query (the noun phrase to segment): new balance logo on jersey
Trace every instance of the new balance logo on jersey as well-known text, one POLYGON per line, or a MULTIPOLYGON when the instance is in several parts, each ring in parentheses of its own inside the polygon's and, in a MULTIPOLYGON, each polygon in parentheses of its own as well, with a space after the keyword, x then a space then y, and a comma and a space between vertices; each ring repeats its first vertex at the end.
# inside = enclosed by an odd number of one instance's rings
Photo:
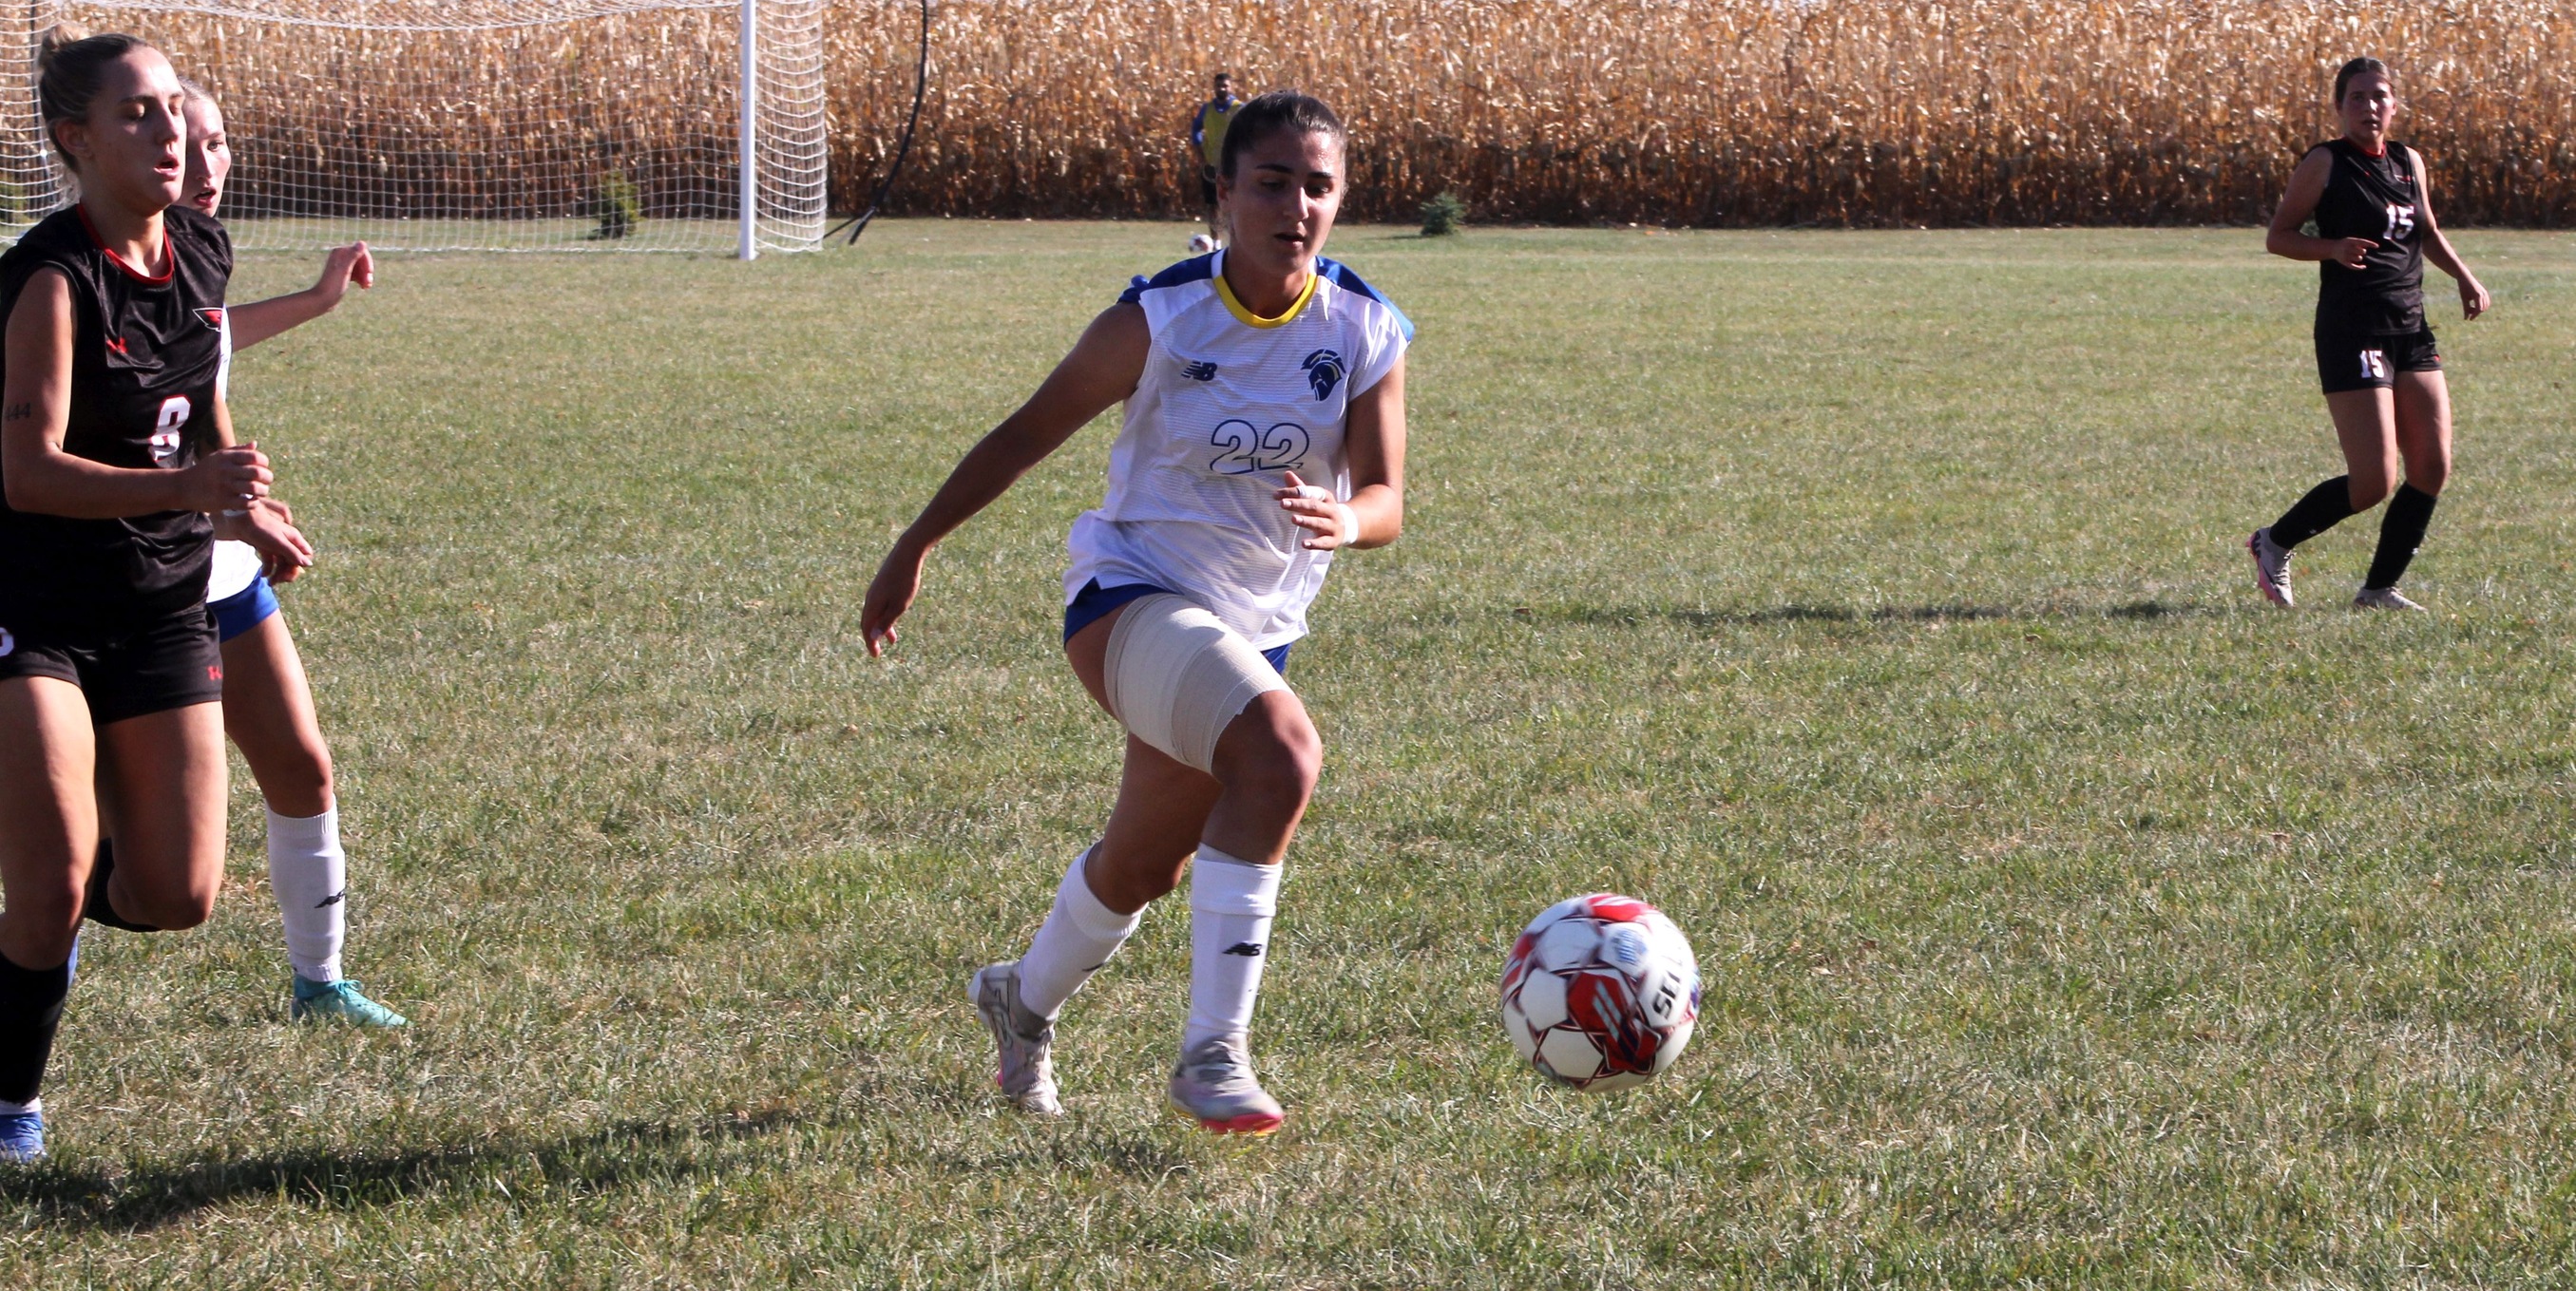
POLYGON ((1319 402, 1329 398, 1334 388, 1343 380, 1345 373, 1341 356, 1333 349, 1318 349, 1306 356, 1301 365, 1319 402))
POLYGON ((1239 942, 1220 953, 1225 955, 1257 958, 1262 955, 1264 947, 1261 943, 1239 942))
POLYGON ((225 310, 221 308, 201 308, 193 312, 210 328, 219 331, 223 328, 225 310))
POLYGON ((1182 376, 1186 379, 1202 382, 1211 382, 1218 372, 1218 366, 1215 362, 1199 361, 1184 361, 1181 370, 1182 376))

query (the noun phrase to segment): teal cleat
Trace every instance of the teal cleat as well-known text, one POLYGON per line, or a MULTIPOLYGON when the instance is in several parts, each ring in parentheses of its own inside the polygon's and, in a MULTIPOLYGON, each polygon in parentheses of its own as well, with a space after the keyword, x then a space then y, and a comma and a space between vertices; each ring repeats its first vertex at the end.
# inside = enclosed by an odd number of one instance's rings
POLYGON ((356 980, 344 978, 328 983, 315 983, 298 974, 293 977, 292 1019, 299 1021, 336 1021, 356 1026, 375 1028, 397 1028, 409 1025, 405 1017, 365 996, 356 980))

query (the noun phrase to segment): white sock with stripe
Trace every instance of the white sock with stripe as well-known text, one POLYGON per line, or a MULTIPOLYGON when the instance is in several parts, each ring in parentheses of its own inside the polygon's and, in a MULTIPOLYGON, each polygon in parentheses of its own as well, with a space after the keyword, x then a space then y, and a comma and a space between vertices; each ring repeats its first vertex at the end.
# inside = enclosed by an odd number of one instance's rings
POLYGON ((1106 907, 1089 889, 1085 871, 1093 849, 1087 849, 1069 868, 1059 886, 1052 909, 1018 964, 1020 1004, 1041 1018, 1053 1019, 1073 994, 1108 961, 1141 923, 1142 911, 1122 915, 1106 907))
POLYGON ((335 809, 313 817, 286 817, 272 811, 267 814, 269 878, 283 920, 289 956, 297 975, 319 984, 337 981, 341 975, 340 960, 345 934, 345 856, 340 844, 335 809))
POLYGON ((1185 1054, 1211 1038, 1247 1033, 1268 953, 1283 865, 1251 864, 1204 844, 1198 849, 1191 873, 1192 939, 1191 1007, 1182 1043, 1185 1054))

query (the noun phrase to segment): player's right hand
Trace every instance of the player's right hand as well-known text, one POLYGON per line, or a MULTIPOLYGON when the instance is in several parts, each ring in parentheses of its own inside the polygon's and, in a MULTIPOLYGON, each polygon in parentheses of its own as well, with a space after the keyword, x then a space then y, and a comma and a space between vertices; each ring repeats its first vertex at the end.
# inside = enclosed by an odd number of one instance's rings
POLYGON ((244 509, 252 502, 267 495, 273 479, 266 456, 252 442, 207 453, 182 472, 182 488, 187 508, 212 514, 244 509))
POLYGON ((2355 237, 2342 239, 2337 242, 2333 258, 2338 263, 2349 269, 2360 270, 2365 268, 2367 254, 2379 245, 2376 241, 2355 237))
POLYGON ((271 584, 280 585, 292 582, 315 561, 313 545, 293 526, 290 509, 273 498, 263 498, 237 515, 219 514, 216 523, 216 536, 248 543, 262 557, 263 573, 271 584))
POLYGON ((864 600, 861 623, 862 638, 871 657, 881 657, 885 648, 898 640, 894 624, 918 596, 925 553, 914 550, 906 543, 900 541, 888 553, 871 583, 864 600))

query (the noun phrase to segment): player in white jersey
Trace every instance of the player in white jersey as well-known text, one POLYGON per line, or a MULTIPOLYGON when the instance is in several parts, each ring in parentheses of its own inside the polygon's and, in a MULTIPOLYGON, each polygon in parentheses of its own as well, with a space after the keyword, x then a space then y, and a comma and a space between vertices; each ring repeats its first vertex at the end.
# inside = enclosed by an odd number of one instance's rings
MULTIPOLYGON (((345 932, 345 858, 339 837, 331 763, 302 663, 258 557, 245 543, 217 542, 205 601, 217 619, 224 678, 222 696, 225 729, 254 773, 267 808, 267 849, 271 886, 283 919, 292 969, 290 1013, 299 1020, 332 1020, 373 1027, 402 1027, 408 1020, 362 993, 359 983, 342 975, 340 961, 345 932)), ((334 309, 351 284, 372 286, 372 258, 363 242, 330 250, 316 287, 223 311, 226 360, 217 381, 227 385, 231 351, 263 341, 334 309)), ((210 217, 216 213, 232 163, 220 108, 202 87, 183 81, 187 94, 184 202, 210 217)))
POLYGON ((1346 131, 1324 103, 1290 92, 1254 98, 1232 117, 1217 180, 1234 221, 1232 246, 1141 279, 1096 319, 1032 398, 978 443, 888 555, 867 594, 861 629, 873 654, 895 639, 894 624, 916 598, 927 553, 1103 410, 1126 403, 1103 505, 1077 519, 1071 536, 1064 646, 1078 679, 1128 732, 1121 787, 1102 837, 1072 864, 1025 955, 978 971, 970 989, 999 1049, 998 1084, 1015 1105, 1036 1115, 1061 1115, 1050 1062, 1054 1020, 1065 1002, 1137 927, 1143 907, 1191 877, 1192 985, 1181 1055, 1168 1085, 1173 1104, 1212 1131, 1263 1134, 1279 1128, 1285 1113, 1257 1081, 1247 1040, 1287 848, 1317 780, 1322 741, 1281 672, 1336 550, 1389 544, 1402 529, 1403 369, 1412 326, 1394 306, 1321 252, 1343 198, 1346 131))

